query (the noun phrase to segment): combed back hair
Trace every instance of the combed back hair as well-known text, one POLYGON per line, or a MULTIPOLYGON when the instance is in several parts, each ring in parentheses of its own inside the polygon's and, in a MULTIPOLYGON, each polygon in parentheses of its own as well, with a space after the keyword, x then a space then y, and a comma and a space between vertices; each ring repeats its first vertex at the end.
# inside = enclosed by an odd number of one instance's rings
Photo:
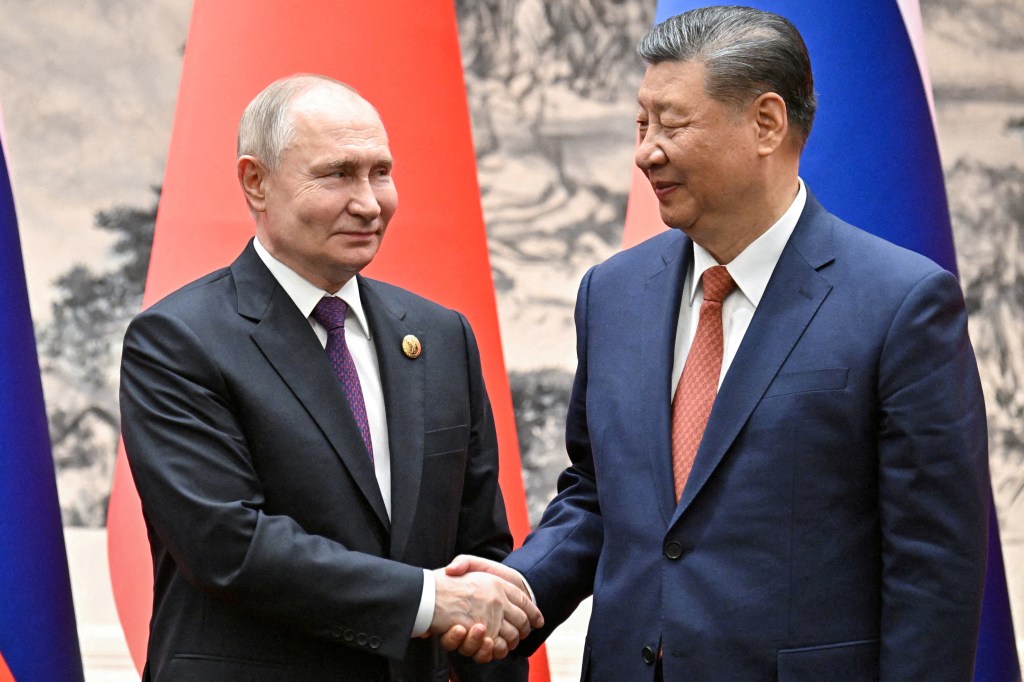
POLYGON ((707 70, 705 88, 709 97, 738 109, 765 92, 777 93, 786 103, 789 122, 802 146, 811 132, 816 106, 811 65, 806 45, 794 25, 784 17, 749 7, 717 6, 695 9, 670 18, 652 28, 638 43, 637 52, 644 61, 652 65, 664 62, 703 62, 707 70))
POLYGON ((249 155, 258 159, 272 171, 277 169, 283 152, 291 142, 294 132, 294 124, 290 111, 290 105, 298 96, 319 85, 334 84, 358 94, 351 86, 330 77, 313 74, 296 74, 278 80, 270 84, 249 103, 243 113, 239 124, 237 146, 237 156, 249 155))

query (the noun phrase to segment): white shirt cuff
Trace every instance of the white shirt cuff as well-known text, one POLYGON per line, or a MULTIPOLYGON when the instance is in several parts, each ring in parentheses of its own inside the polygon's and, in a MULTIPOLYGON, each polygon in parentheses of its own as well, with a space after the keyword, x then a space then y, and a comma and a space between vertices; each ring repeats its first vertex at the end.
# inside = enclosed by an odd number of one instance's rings
POLYGON ((512 570, 519 578, 524 586, 529 597, 531 602, 536 605, 536 599, 532 588, 529 583, 521 573, 509 567, 509 570, 512 570))
POLYGON ((424 569, 424 577, 423 588, 419 605, 411 636, 414 638, 419 637, 424 634, 429 630, 433 617, 435 607, 436 595, 435 581, 433 573, 431 571, 424 569))

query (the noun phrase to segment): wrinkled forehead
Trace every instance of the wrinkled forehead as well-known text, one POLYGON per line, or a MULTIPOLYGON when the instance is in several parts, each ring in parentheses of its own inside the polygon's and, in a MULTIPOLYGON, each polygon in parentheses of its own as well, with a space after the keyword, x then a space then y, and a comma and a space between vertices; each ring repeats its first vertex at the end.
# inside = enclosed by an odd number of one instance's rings
POLYGON ((374 156, 373 164, 384 158, 390 164, 390 154, 388 136, 380 117, 374 107, 357 95, 353 96, 346 92, 327 92, 294 101, 291 111, 293 133, 285 151, 303 147, 305 156, 338 155, 367 157, 374 156))
POLYGON ((283 157, 304 167, 315 167, 324 171, 339 170, 354 171, 358 169, 392 168, 393 161, 386 132, 374 110, 363 108, 348 110, 316 108, 302 109, 295 113, 293 134, 283 153, 283 157))
POLYGON ((708 97, 706 84, 707 70, 705 63, 694 61, 667 61, 648 65, 638 90, 637 101, 640 110, 656 113, 669 109, 688 106, 704 101, 708 97))

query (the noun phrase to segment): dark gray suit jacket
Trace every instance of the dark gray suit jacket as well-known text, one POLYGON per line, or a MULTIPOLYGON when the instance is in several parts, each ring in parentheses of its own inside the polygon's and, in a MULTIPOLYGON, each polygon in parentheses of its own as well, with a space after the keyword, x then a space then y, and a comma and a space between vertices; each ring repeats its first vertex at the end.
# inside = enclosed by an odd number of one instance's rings
MULTIPOLYGON (((410 640, 423 582, 422 568, 440 568, 460 552, 501 559, 512 547, 497 477, 497 444, 475 340, 465 317, 396 287, 360 277, 359 285, 378 358, 388 420, 392 476, 392 518, 388 519, 371 462, 327 357, 312 328, 249 244, 234 263, 177 291, 137 316, 127 331, 122 362, 121 401, 124 443, 145 515, 154 562, 154 606, 148 655, 148 677, 158 680, 447 680, 448 658, 435 639, 410 640), (400 343, 407 333, 419 337, 424 351, 416 360, 404 356, 400 343)), ((525 666, 465 666, 461 679, 525 679, 525 666)))

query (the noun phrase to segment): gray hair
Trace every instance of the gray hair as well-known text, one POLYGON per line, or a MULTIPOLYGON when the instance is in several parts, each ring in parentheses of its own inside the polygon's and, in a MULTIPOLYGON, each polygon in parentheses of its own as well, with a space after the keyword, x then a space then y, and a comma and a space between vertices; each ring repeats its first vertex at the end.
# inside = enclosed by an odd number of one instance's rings
POLYGON ((796 132, 802 145, 810 134, 816 109, 816 103, 810 59, 805 43, 793 24, 779 15, 748 7, 718 6, 695 9, 670 18, 652 28, 638 43, 637 52, 644 61, 652 65, 667 61, 703 63, 707 69, 705 88, 709 97, 734 107, 742 107, 765 92, 775 92, 785 101, 790 125, 796 132))
POLYGON ((249 155, 258 159, 271 171, 276 170, 284 151, 290 143, 294 134, 294 124, 290 111, 290 105, 300 95, 316 87, 334 84, 359 95, 351 86, 330 77, 313 74, 294 74, 271 83, 249 103, 243 113, 239 124, 237 146, 237 156, 249 155))

